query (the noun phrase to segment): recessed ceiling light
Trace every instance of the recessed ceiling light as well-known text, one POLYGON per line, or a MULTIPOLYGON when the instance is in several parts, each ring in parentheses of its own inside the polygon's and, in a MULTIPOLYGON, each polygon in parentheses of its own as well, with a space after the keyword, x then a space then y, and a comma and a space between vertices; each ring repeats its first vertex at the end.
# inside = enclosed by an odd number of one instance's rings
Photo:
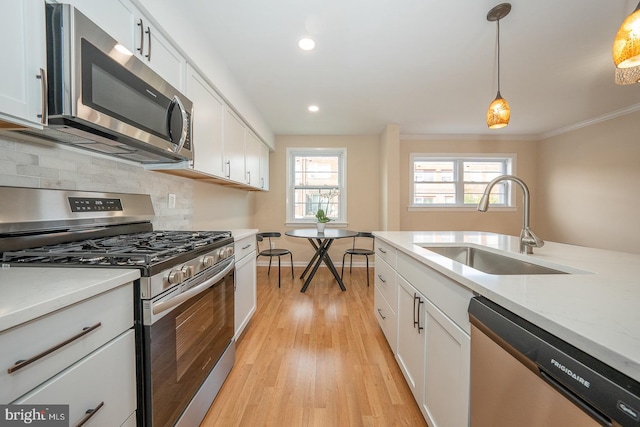
POLYGON ((314 40, 310 38, 306 37, 299 40, 298 45, 302 50, 309 51, 314 49, 316 44, 314 40))
POLYGON ((319 107, 316 105, 311 105, 308 107, 308 111, 313 112, 317 112, 319 111, 319 107))

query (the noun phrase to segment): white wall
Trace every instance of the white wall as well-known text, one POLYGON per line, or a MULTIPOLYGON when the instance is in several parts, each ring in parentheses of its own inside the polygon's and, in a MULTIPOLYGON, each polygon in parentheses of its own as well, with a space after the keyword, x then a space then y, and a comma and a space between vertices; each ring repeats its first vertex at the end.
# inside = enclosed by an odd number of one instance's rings
POLYGON ((546 139, 539 143, 538 163, 538 198, 535 207, 541 228, 540 233, 555 241, 640 254, 640 112, 627 115, 546 139))

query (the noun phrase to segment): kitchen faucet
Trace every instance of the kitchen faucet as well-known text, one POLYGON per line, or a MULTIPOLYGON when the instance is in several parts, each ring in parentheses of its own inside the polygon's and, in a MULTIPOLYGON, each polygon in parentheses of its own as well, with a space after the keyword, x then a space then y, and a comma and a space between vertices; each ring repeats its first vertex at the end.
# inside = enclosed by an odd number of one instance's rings
POLYGON ((489 196, 493 186, 499 182, 507 180, 512 181, 520 185, 523 191, 523 199, 524 203, 523 210, 523 227, 520 234, 520 253, 533 254, 533 247, 541 247, 544 245, 544 241, 537 236, 529 229, 529 218, 530 210, 529 206, 530 198, 530 194, 528 188, 524 182, 516 176, 510 175, 502 175, 492 180, 487 186, 476 209, 481 212, 487 212, 489 205, 489 196))

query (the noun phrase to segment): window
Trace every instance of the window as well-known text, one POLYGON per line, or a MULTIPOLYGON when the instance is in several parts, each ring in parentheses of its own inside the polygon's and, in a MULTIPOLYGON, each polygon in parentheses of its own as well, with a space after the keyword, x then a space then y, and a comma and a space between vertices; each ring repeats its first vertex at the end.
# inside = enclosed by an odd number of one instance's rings
MULTIPOLYGON (((477 205, 488 183, 493 179, 501 175, 512 173, 514 160, 513 156, 505 157, 484 157, 480 155, 450 156, 434 156, 418 154, 411 154, 411 207, 469 207, 477 205)), ((494 187, 489 200, 492 205, 505 207, 512 206, 509 182, 501 182, 494 187)))
POLYGON ((317 209, 323 209, 328 217, 334 221, 346 223, 346 173, 345 169, 346 159, 346 149, 301 149, 288 148, 287 153, 288 192, 287 197, 287 223, 315 222, 317 209))

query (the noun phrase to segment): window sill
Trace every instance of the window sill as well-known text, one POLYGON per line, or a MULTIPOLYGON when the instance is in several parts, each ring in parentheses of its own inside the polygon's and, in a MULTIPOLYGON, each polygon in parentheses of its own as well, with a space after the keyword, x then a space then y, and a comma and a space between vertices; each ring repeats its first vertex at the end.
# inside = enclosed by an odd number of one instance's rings
MULTIPOLYGON (((410 206, 407 208, 408 212, 436 212, 440 211, 445 212, 477 212, 477 208, 474 206, 467 207, 445 206, 428 206, 430 207, 422 206, 410 206)), ((511 206, 502 207, 496 206, 490 206, 489 209, 490 211, 511 212, 515 212, 518 210, 517 207, 511 206)))

